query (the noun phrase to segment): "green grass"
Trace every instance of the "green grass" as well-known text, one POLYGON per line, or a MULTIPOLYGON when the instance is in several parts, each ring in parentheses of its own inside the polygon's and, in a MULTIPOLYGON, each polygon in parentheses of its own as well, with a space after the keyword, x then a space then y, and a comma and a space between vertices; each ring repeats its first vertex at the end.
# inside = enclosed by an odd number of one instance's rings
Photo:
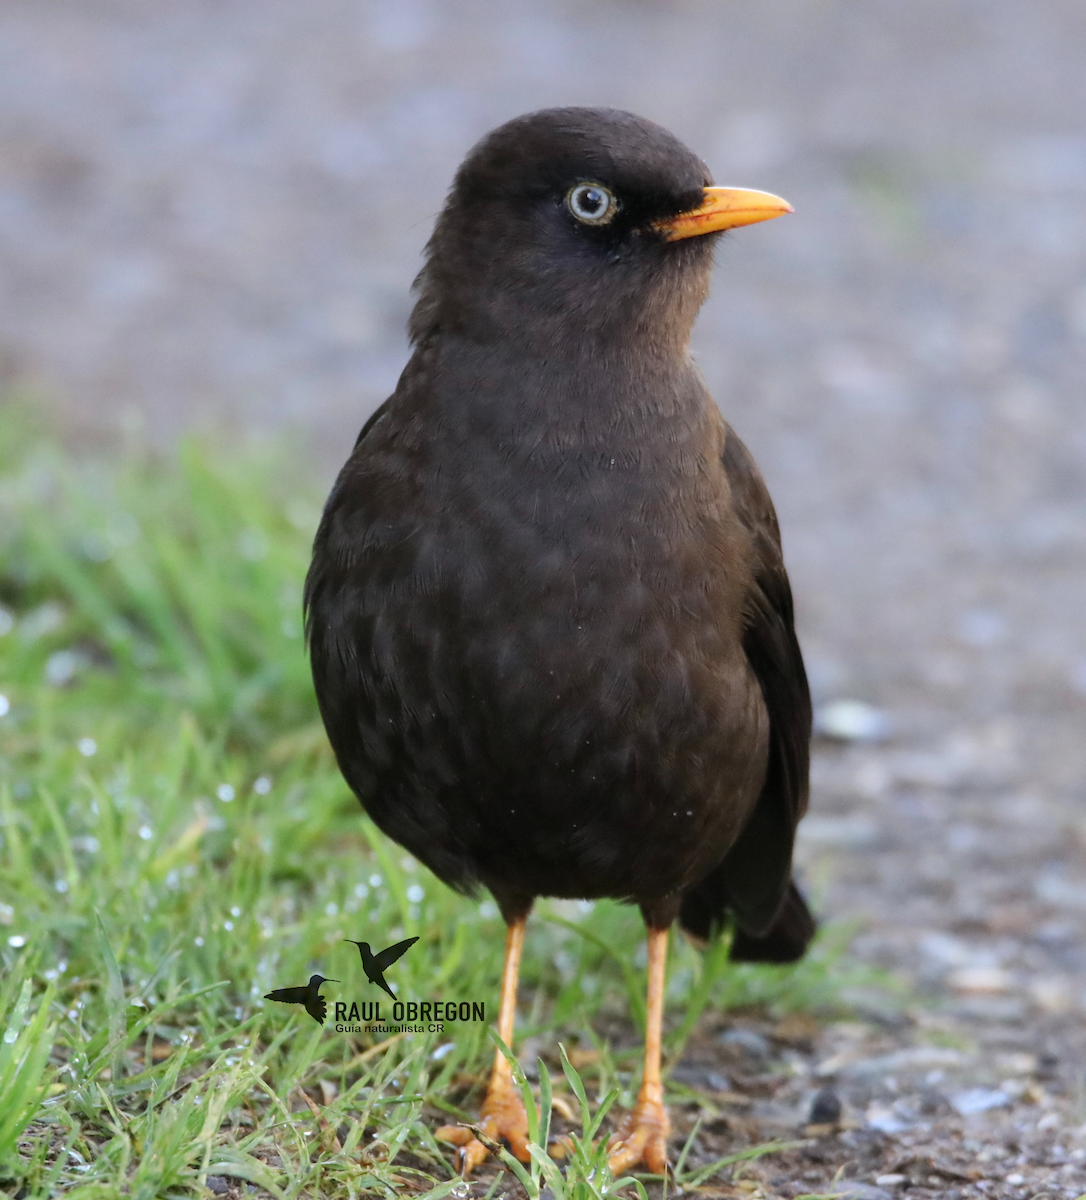
MULTIPOLYGON (((322 973, 344 982, 323 989, 328 999, 371 999, 351 937, 385 943, 416 934, 422 941, 389 972, 405 996, 483 1000, 495 1015, 503 936, 495 906, 453 895, 372 827, 339 777, 319 726, 301 635, 300 592, 320 498, 283 450, 218 448, 191 442, 167 459, 136 448, 102 461, 77 461, 33 429, 24 409, 0 405, 0 695, 0 948, 0 1186, 30 1197, 203 1196, 208 1173, 248 1179, 275 1197, 444 1194, 456 1185, 449 1152, 433 1140, 435 1109, 465 1120, 479 1100, 462 1081, 482 1074, 492 1048, 485 1025, 465 1023, 387 1043, 319 1027, 300 1010, 262 1001, 263 993, 322 973)), ((592 1041, 604 1018, 642 1018, 644 949, 637 912, 620 906, 543 903, 529 926, 518 1036, 599 1046, 601 1054, 583 1097, 586 1137, 560 1185, 569 1196, 603 1195, 609 1180, 586 1135, 606 1096, 625 1106, 637 1084, 637 1054, 592 1041)), ((726 966, 723 945, 701 956, 676 938, 669 977, 668 1051, 673 1060, 705 1010, 745 1005, 816 1007, 834 999, 830 965, 840 951, 823 948, 793 970, 726 966)), ((538 1161, 530 1178, 560 1187, 538 1161)))

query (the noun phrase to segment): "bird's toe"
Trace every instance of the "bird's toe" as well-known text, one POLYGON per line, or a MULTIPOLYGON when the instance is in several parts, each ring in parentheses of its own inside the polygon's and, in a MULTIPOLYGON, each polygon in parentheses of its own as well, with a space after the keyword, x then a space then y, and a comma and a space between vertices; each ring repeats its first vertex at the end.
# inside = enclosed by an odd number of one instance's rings
POLYGON ((478 1135, 470 1127, 458 1125, 440 1127, 435 1134, 438 1139, 459 1147, 458 1164, 465 1178, 480 1165, 495 1146, 504 1139, 514 1157, 523 1162, 529 1161, 527 1115, 519 1089, 511 1080, 493 1079, 477 1125, 478 1135))
POLYGON ((439 1140, 458 1147, 457 1157, 457 1165, 462 1175, 467 1178, 485 1159, 489 1151, 468 1126, 448 1125, 438 1128, 435 1132, 435 1137, 439 1140))
POLYGON ((665 1175, 667 1168, 667 1143, 671 1125, 662 1101, 641 1099, 612 1138, 608 1147, 608 1160, 611 1171, 616 1177, 641 1164, 652 1174, 665 1175))

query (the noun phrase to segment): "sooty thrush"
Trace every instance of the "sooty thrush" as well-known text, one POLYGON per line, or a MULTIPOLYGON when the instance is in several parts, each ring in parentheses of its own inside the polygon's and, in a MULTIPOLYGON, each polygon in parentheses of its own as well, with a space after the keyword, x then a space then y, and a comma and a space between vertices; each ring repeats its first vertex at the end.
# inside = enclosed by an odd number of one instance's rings
MULTIPOLYGON (((750 453, 720 415, 691 359, 688 335, 709 288, 713 245, 721 231, 792 211, 768 193, 713 187, 705 164, 666 130, 634 115, 604 108, 544 110, 509 122, 485 137, 462 163, 429 243, 409 326, 414 351, 393 394, 366 423, 324 509, 305 592, 313 674, 324 723, 344 776, 378 826, 458 891, 490 888, 508 925, 498 1033, 510 1045, 524 923, 536 896, 615 897, 640 905, 650 936, 645 1072, 637 1104, 611 1146, 611 1167, 665 1170, 668 1127, 659 1070, 666 934, 674 919, 700 940, 731 923, 733 959, 789 961, 802 955, 815 925, 790 875, 794 833, 806 805, 811 713, 774 508, 750 453)), ((526 1159, 527 1120, 506 1061, 497 1054, 480 1125, 526 1159)), ((458 1145, 465 1174, 487 1154, 467 1129, 449 1126, 438 1133, 458 1145)))

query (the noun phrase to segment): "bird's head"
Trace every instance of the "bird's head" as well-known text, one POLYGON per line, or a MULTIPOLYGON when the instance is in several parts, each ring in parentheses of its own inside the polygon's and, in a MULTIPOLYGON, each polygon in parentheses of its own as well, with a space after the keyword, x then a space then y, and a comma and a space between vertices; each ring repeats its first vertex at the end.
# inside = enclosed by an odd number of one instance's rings
POLYGON ((319 988, 324 982, 338 982, 340 981, 324 977, 317 974, 311 976, 309 983, 310 986, 319 988))
POLYGON ((369 943, 364 941, 357 941, 353 939, 344 939, 345 941, 355 945, 360 948, 360 950, 366 953, 370 953, 371 949, 369 943))
POLYGON ((569 336, 599 340, 631 327, 641 335, 685 343, 696 314, 708 292, 714 234, 792 211, 785 201, 766 193, 714 187, 705 163, 664 128, 632 114, 612 109, 560 108, 528 114, 497 128, 474 147, 459 170, 428 247, 428 263, 419 279, 420 297, 411 325, 416 339, 437 326, 478 340, 538 338, 549 347, 569 336))

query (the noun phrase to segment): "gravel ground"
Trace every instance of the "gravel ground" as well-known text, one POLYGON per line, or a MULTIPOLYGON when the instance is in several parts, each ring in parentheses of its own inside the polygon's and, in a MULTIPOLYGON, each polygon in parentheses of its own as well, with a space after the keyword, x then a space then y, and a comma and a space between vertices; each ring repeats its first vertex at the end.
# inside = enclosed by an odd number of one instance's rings
POLYGON ((854 736, 821 742, 800 858, 824 914, 861 922, 856 953, 903 976, 919 1000, 904 1015, 877 1011, 792 1041, 760 1027, 764 1065, 733 1061, 737 1046, 709 1037, 689 1062, 718 1100, 720 1146, 803 1123, 817 1088, 830 1085, 843 1103, 844 1128, 826 1132, 787 1169, 755 1164, 735 1194, 791 1194, 843 1174, 866 1182, 865 1196, 1074 1196, 1086 1189, 1086 950, 1086 603, 1086 70, 1086 9, 1076 0, 781 0, 777 3, 453 1, 131 0, 8 0, 0 9, 0 374, 50 405, 72 437, 109 436, 139 420, 164 440, 191 426, 291 431, 314 446, 315 477, 323 483, 403 364, 407 287, 452 170, 476 136, 512 114, 553 103, 614 103, 662 121, 700 151, 720 179, 788 196, 797 214, 728 239, 695 344, 715 396, 760 460, 779 506, 813 683, 828 727, 854 736), (756 1082, 783 1062, 785 1085, 756 1082), (838 700, 863 700, 875 711, 833 708, 838 700))

